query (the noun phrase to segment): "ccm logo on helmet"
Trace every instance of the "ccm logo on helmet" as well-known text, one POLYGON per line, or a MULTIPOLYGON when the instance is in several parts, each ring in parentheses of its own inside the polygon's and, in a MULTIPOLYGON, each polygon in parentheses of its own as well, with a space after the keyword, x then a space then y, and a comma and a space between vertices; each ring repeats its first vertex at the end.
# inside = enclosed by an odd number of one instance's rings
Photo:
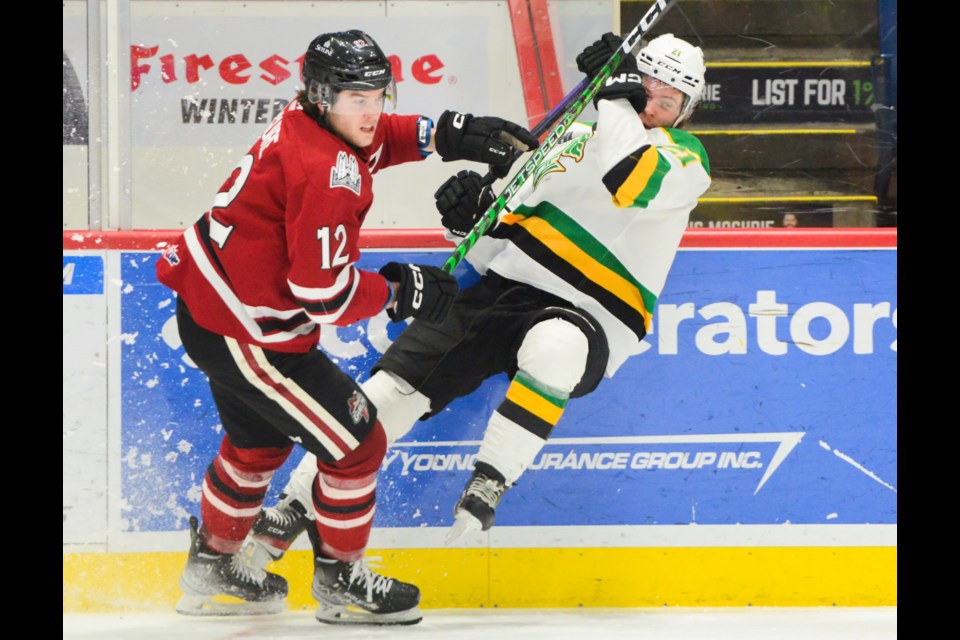
POLYGON ((368 71, 364 72, 363 76, 366 77, 373 77, 383 75, 386 71, 386 69, 379 69, 381 70, 368 71))
POLYGON ((661 60, 655 61, 658 66, 663 68, 675 74, 681 74, 681 69, 670 65, 661 60))

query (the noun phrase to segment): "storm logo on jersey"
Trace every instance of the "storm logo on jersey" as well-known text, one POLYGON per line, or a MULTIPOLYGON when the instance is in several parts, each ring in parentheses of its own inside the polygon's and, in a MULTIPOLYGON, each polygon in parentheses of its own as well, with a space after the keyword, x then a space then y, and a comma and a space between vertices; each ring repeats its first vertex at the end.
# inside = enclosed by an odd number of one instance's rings
POLYGON ((533 177, 535 189, 548 174, 556 172, 564 172, 568 169, 560 162, 564 158, 569 158, 578 163, 583 159, 587 140, 594 136, 594 131, 574 137, 569 131, 557 143, 565 145, 557 152, 536 167, 533 177))
POLYGON ((366 397, 357 391, 354 391, 352 395, 348 400, 348 405, 351 417, 355 425, 358 424, 361 419, 365 422, 369 422, 369 412, 366 397))
POLYGON ((177 266, 180 262, 180 259, 178 255, 178 244, 171 244, 166 247, 163 252, 163 257, 167 262, 173 266, 177 266))
POLYGON ((330 188, 340 187, 349 189, 359 196, 361 187, 361 178, 356 157, 341 150, 338 154, 335 166, 331 168, 330 188))

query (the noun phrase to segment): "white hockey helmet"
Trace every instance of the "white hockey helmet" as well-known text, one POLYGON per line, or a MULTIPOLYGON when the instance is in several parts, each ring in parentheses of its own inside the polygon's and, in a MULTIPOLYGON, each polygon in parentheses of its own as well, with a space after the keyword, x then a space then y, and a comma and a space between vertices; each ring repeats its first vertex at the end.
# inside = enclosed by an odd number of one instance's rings
POLYGON ((701 99, 705 86, 705 66, 703 53, 700 48, 670 34, 664 34, 652 40, 636 54, 639 71, 681 91, 686 97, 675 126, 687 119, 701 99))

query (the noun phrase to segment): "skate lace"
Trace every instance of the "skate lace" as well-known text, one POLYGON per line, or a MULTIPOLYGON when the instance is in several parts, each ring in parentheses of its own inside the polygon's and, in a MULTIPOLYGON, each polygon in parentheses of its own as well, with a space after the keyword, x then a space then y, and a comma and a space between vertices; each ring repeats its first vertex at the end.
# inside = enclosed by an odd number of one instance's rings
POLYGON ((231 557, 230 572, 244 582, 260 586, 262 586, 267 574, 265 570, 252 566, 245 561, 244 554, 236 554, 231 557))
POLYGON ((466 494, 471 494, 480 498, 491 507, 495 508, 498 504, 506 488, 506 486, 485 476, 480 475, 472 479, 466 491, 466 494))
MULTIPOLYGON (((366 596, 368 601, 372 600, 373 594, 378 593, 385 595, 389 592, 394 581, 390 578, 375 573, 368 564, 366 559, 361 560, 350 564, 349 587, 355 583, 366 587, 366 596)), ((371 557, 370 560, 379 560, 379 557, 371 557)))
POLYGON ((264 510, 264 517, 273 523, 281 526, 285 528, 289 528, 299 519, 300 515, 293 507, 287 506, 282 506, 272 509, 268 509, 264 510))

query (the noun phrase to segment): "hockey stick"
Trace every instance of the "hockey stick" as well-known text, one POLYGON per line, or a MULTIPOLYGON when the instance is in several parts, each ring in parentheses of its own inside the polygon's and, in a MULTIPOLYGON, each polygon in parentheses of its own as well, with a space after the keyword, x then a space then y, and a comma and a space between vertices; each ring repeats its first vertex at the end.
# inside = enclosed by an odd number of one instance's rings
MULTIPOLYGON (((630 52, 669 9, 675 4, 676 0, 656 0, 624 40, 620 47, 602 68, 596 77, 583 79, 531 132, 538 137, 559 119, 560 123, 541 141, 540 145, 502 192, 482 216, 441 267, 448 273, 452 273, 479 238, 485 234, 503 210, 506 204, 532 174, 535 167, 556 145, 610 75, 619 65, 624 55, 630 52)), ((493 181, 493 175, 488 173, 481 182, 488 184, 493 181)), ((513 162, 522 154, 518 152, 514 155, 513 162)))

